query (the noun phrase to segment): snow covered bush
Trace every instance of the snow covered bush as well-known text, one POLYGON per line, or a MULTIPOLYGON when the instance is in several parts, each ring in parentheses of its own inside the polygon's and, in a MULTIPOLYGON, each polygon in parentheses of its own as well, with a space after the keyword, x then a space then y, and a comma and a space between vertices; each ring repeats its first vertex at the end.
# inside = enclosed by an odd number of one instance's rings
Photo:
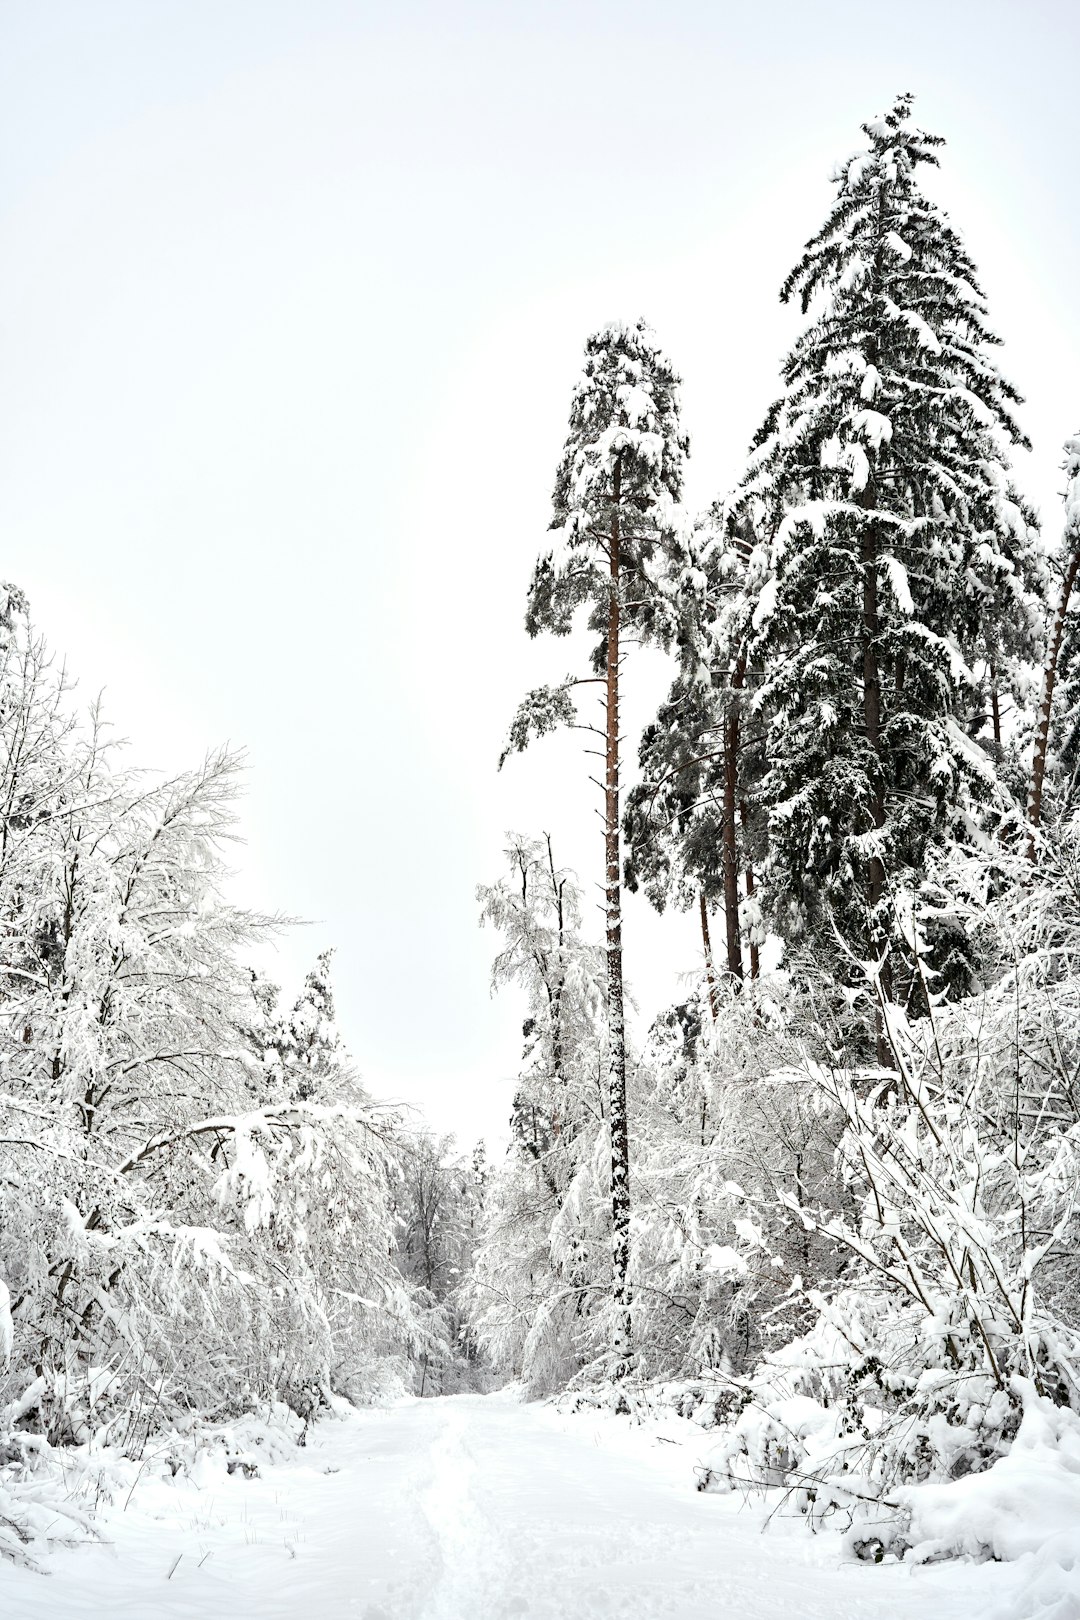
POLYGON ((634 1154, 638 1196, 635 1269, 640 1367, 644 1378, 691 1378, 717 1370, 745 1371, 769 1343, 779 1342, 810 1320, 801 1294, 802 1280, 833 1275, 835 1244, 792 1219, 785 1202, 829 1197, 835 1112, 817 1087, 780 1064, 799 1053, 798 1006, 788 982, 774 977, 757 980, 751 994, 740 991, 730 978, 719 986, 703 984, 699 994, 655 1024, 635 1074, 635 1109, 643 1124, 634 1154))
POLYGON ((712 1481, 747 1479, 791 1484, 815 1510, 892 1499, 903 1482, 953 1479, 982 1471, 1007 1454, 1033 1397, 1052 1407, 1080 1409, 1080 1314, 1076 1306, 1080 1121, 1075 1079, 1080 1056, 1080 829, 1067 827, 1048 837, 1037 881, 1020 862, 989 885, 983 862, 958 857, 951 875, 954 905, 980 946, 991 982, 980 994, 953 1001, 933 992, 934 976, 924 963, 932 1007, 926 1017, 908 1020, 894 1003, 880 1001, 893 1062, 885 1071, 822 1061, 830 1040, 824 1029, 797 1073, 817 1087, 837 1123, 835 1178, 842 1195, 831 1208, 780 1189, 780 1201, 792 1218, 843 1255, 835 1287, 820 1283, 805 1292, 818 1317, 810 1331, 768 1354, 739 1389, 740 1410, 710 1463, 712 1481))
POLYGON ((1012 1393, 1021 1410, 1019 1425, 1006 1454, 985 1472, 968 1474, 945 1482, 902 1487, 895 1492, 899 1525, 914 1561, 959 1555, 1010 1560, 1041 1551, 1045 1555, 1051 1542, 1060 1561, 1072 1564, 1076 1558, 1075 1526, 1080 1515, 1080 1420, 1075 1413, 1040 1396, 1030 1380, 1014 1379, 1012 1393))

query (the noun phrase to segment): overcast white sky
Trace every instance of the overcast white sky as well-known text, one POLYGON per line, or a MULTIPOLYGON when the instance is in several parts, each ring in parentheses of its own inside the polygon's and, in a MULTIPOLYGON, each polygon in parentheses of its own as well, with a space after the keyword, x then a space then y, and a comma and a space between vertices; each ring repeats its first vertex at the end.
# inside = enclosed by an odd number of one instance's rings
MULTIPOLYGON (((977 258, 1036 451, 1020 468, 1021 483, 1055 526, 1060 441, 1080 425, 1080 225, 1077 115, 1080 9, 1075 0, 768 3, 337 3, 333 0, 4 0, 0 5, 0 573, 28 591, 37 620, 146 763, 176 768, 225 739, 248 746, 251 766, 237 895, 314 921, 280 950, 276 971, 292 988, 314 954, 333 943, 342 1029, 375 1090, 414 1102, 464 1139, 503 1134, 519 1047, 520 1005, 487 994, 493 937, 476 929, 475 884, 498 873, 503 830, 547 831, 588 883, 600 876, 599 832, 585 766, 570 739, 545 742, 495 775, 498 746, 522 690, 566 671, 565 645, 527 642, 521 620, 584 336, 609 317, 645 313, 683 374, 695 505, 726 487, 769 399, 798 315, 779 308, 776 289, 828 206, 831 165, 860 144, 858 126, 904 88, 916 91, 918 120, 950 140, 937 188, 977 258)), ((627 967, 645 1013, 671 997, 698 944, 686 920, 654 921, 643 901, 630 904, 627 967)))

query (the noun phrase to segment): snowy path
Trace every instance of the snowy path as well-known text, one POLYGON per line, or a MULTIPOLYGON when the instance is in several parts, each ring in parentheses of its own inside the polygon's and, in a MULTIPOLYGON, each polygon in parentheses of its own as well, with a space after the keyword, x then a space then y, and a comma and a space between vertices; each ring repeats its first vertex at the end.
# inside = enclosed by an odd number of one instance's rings
POLYGON ((693 1448, 651 1441, 612 1418, 567 1417, 497 1396, 463 1397, 404 1404, 321 1424, 302 1463, 269 1467, 258 1480, 221 1475, 200 1492, 189 1482, 144 1481, 125 1510, 119 1501, 104 1519, 110 1544, 60 1553, 49 1578, 0 1567, 0 1613, 28 1620, 345 1620, 751 1620, 983 1620, 1012 1587, 1015 1572, 1001 1566, 880 1567, 841 1564, 830 1537, 813 1538, 799 1525, 778 1520, 762 1535, 760 1511, 690 1489, 693 1448))

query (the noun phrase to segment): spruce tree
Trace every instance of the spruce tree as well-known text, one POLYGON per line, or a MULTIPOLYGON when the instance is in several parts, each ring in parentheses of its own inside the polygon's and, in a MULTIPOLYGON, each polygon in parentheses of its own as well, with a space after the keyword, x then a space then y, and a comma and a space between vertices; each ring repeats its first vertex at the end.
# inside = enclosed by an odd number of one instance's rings
POLYGON ((911 126, 911 97, 903 95, 885 116, 862 126, 870 144, 835 171, 836 202, 780 292, 814 317, 784 362, 783 390, 754 441, 746 477, 727 505, 722 526, 728 550, 746 555, 746 586, 721 613, 713 635, 721 661, 744 660, 761 731, 762 765, 754 793, 768 809, 765 896, 772 924, 785 937, 831 938, 834 927, 856 957, 880 961, 882 989, 889 995, 899 894, 919 881, 931 843, 962 831, 975 806, 998 791, 986 708, 1018 659, 1038 647, 1044 585, 1032 516, 1008 481, 1008 449, 1027 443, 1012 413, 1020 397, 997 369, 975 266, 944 212, 919 189, 920 170, 937 165, 942 141, 911 126))
MULTIPOLYGON (((593 681, 603 686, 604 725, 586 728, 601 735, 604 751, 604 805, 605 897, 613 1243, 614 1372, 622 1377, 632 1366, 630 1258, 630 1201, 622 945, 620 808, 620 675, 626 636, 667 645, 676 637, 683 574, 689 562, 679 534, 677 511, 688 444, 678 421, 678 379, 643 320, 632 324, 612 323, 588 339, 584 372, 572 396, 568 437, 556 476, 551 527, 558 541, 537 560, 529 591, 526 620, 528 633, 568 634, 580 608, 588 609, 588 627, 600 636, 593 655, 593 681)), ((576 720, 571 688, 588 682, 567 678, 561 685, 530 692, 514 720, 506 753, 526 746, 531 737, 576 720)))

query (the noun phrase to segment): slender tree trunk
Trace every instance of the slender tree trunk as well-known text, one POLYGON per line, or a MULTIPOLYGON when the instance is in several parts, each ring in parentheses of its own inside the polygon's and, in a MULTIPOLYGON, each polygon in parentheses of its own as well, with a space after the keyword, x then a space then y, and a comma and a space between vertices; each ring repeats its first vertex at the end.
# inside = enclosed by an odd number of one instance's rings
POLYGON ((1031 830, 1027 850, 1028 859, 1034 861, 1036 853, 1036 832, 1040 825, 1049 732, 1053 697, 1067 611, 1080 566, 1080 533, 1073 535, 1073 546, 1060 594, 1051 632, 1043 678, 1043 690, 1036 735, 1028 813, 1031 830))
POLYGON ((551 1022, 552 1070, 557 1089, 556 1095, 559 1099, 553 1125, 554 1134, 560 1137, 562 1126, 561 1111, 565 1102, 566 1083, 563 1071, 563 1052, 561 1004, 565 981, 564 935, 565 929, 563 883, 559 881, 554 863, 551 835, 545 834, 552 897, 556 912, 558 953, 553 984, 547 989, 551 1022))
MULTIPOLYGON (((881 716, 880 677, 877 646, 878 624, 878 587, 875 544, 872 535, 867 534, 862 544, 863 583, 862 654, 864 728, 873 756, 873 781, 871 793, 871 811, 874 828, 881 829, 885 822, 883 780, 881 757, 881 716)), ((876 910, 884 893, 884 867, 878 855, 871 858, 869 869, 868 899, 872 910, 876 910)))
POLYGON ((740 981, 744 978, 739 920, 738 863, 736 815, 739 727, 738 715, 729 710, 724 720, 722 863, 726 929, 727 971, 740 981))
MULTIPOLYGON (((739 770, 740 722, 736 700, 729 698, 727 712, 724 719, 722 860, 727 931, 726 937, 728 970, 741 981, 744 977, 739 911, 738 875, 739 871, 736 819, 739 770)), ((745 647, 737 658, 731 680, 731 692, 741 690, 745 683, 747 661, 745 647)), ((756 977, 756 946, 751 946, 752 975, 756 977)), ((750 873, 748 894, 753 894, 753 879, 750 873)))
MULTIPOLYGON (((751 978, 755 980, 759 977, 760 969, 760 954, 758 946, 751 937, 749 945, 749 950, 751 970, 751 978)), ((755 875, 752 864, 748 860, 745 873, 745 883, 747 900, 753 901, 755 896, 755 875)), ((744 834, 748 831, 749 824, 749 809, 747 803, 744 799, 740 805, 740 813, 744 834)))
POLYGON ((996 759, 1000 761, 1002 753, 1002 740, 1001 717, 997 669, 992 663, 989 670, 990 684, 992 730, 996 759))
MULTIPOLYGON (((863 584, 862 631, 863 714, 866 738, 871 750, 873 776, 870 807, 874 829, 882 829, 885 824, 884 782, 881 741, 881 704, 880 673, 877 642, 879 625, 876 537, 869 523, 863 533, 860 546, 863 584)), ((879 855, 874 853, 869 862, 867 896, 872 932, 871 948, 880 954, 884 951, 885 939, 880 923, 879 910, 884 895, 885 881, 884 865, 879 855)), ((892 1056, 885 1034, 880 1010, 875 1008, 875 1045, 878 1064, 883 1067, 891 1066, 892 1056)), ((884 993, 889 994, 888 963, 882 963, 881 982, 884 993)))
POLYGON ((610 587, 606 656, 605 882, 607 981, 610 1060, 609 1079, 611 1155, 612 1243, 612 1279, 615 1325, 613 1346, 616 1378, 626 1377, 633 1365, 630 1274, 630 1196, 621 925, 621 876, 619 762, 620 578, 620 518, 621 464, 616 460, 613 478, 613 500, 609 549, 610 587))
POLYGON ((702 889, 699 894, 699 909, 707 979, 709 990, 709 1000, 712 1017, 715 1022, 719 1015, 718 992, 714 970, 709 924, 708 907, 705 893, 702 889))

